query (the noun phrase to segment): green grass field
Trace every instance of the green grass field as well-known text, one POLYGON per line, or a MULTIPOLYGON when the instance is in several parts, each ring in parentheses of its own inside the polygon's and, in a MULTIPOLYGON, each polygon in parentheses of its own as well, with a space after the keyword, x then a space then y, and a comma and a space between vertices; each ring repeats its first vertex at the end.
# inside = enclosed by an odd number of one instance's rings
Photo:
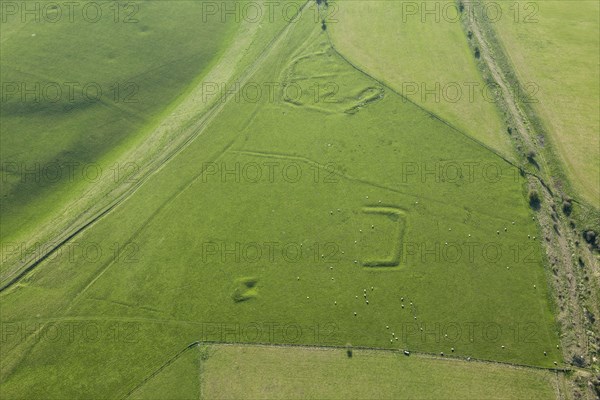
POLYGON ((600 43, 599 18, 599 4, 595 1, 584 1, 565 2, 551 0, 534 3, 518 2, 511 6, 504 4, 503 12, 507 17, 500 20, 495 27, 519 79, 524 83, 533 82, 538 89, 534 108, 540 115, 548 131, 549 139, 555 147, 567 173, 578 192, 596 207, 600 207, 600 141, 598 134, 600 123, 598 112, 600 105, 600 69, 597 58, 590 55, 596 54, 600 43), (522 23, 514 23, 516 17, 522 23), (523 23, 525 19, 532 22, 523 23))
POLYGON ((202 10, 200 2, 174 2, 166 12, 161 2, 131 3, 120 8, 120 14, 115 14, 114 4, 106 3, 101 8, 103 17, 93 24, 76 13, 71 23, 64 14, 60 22, 36 22, 33 15, 24 23, 20 14, 8 16, 2 26, 2 60, 0 78, 3 90, 1 108, 3 132, 0 156, 2 163, 2 239, 9 242, 28 237, 58 213, 65 213, 63 207, 79 197, 106 176, 113 180, 113 185, 122 181, 122 175, 141 167, 141 162, 117 165, 118 158, 127 148, 139 145, 140 141, 170 110, 194 82, 199 80, 212 65, 235 28, 233 23, 222 23, 216 20, 201 24, 196 23, 202 10))
MULTIPOLYGON (((126 397, 128 398, 142 400, 154 399, 158 400, 175 399, 200 399, 200 373, 202 353, 207 351, 196 347, 187 351, 172 362, 159 371, 154 372, 147 381, 143 382, 126 397)), ((211 395, 206 398, 213 398, 211 395)))
MULTIPOLYGON (((554 399, 557 378, 547 371, 531 370, 471 361, 449 360, 412 355, 408 357, 398 353, 358 350, 354 350, 352 358, 348 358, 344 350, 304 348, 275 348, 244 346, 211 346, 207 361, 202 361, 201 398, 218 399, 249 398, 292 399, 423 399, 446 398, 477 399, 554 399)), ((181 372, 180 376, 195 380, 188 369, 181 372)), ((182 384, 187 382, 183 379, 177 379, 182 384)), ((153 398, 140 396, 136 398, 153 398)))
POLYGON ((424 108, 435 113, 470 135, 510 158, 512 154, 511 144, 505 125, 489 88, 482 78, 460 22, 454 20, 457 10, 454 1, 424 2, 376 1, 363 2, 350 0, 337 2, 336 23, 332 23, 330 31, 335 45, 353 62, 424 108), (427 15, 426 10, 435 10, 427 15))
MULTIPOLYGON (((560 398, 568 392, 561 369, 566 367, 556 315, 568 315, 556 305, 550 287, 551 273, 535 212, 528 202, 529 179, 514 166, 512 145, 498 106, 477 96, 474 101, 436 101, 406 92, 406 83, 484 82, 459 23, 422 23, 416 15, 403 22, 402 3, 345 1, 315 14, 316 1, 306 2, 297 19, 278 18, 256 22, 201 18, 208 2, 141 2, 138 24, 2 24, 2 82, 94 81, 103 84, 137 82, 139 102, 28 102, 14 96, 2 103, 2 160, 31 164, 57 162, 97 163, 110 172, 110 164, 137 162, 142 171, 140 185, 105 181, 97 186, 84 179, 20 183, 20 176, 3 163, 7 177, 2 188, 2 286, 17 272, 20 250, 4 244, 67 235, 65 228, 88 222, 95 205, 115 205, 16 281, 0 288, 0 395, 1 399, 126 398, 142 399, 233 398, 560 398), (67 38, 82 49, 75 58, 71 47, 56 45, 67 38), (350 343, 357 348, 350 359, 343 347, 350 343)), ((538 105, 545 121, 575 124, 575 111, 560 102, 568 92, 552 82, 552 65, 533 68, 545 58, 528 61, 525 44, 513 43, 542 37, 506 24, 497 25, 522 79, 539 79, 551 93, 538 105)), ((583 83, 570 76, 574 95, 593 101, 593 75, 583 83)), ((577 132, 588 136, 597 121, 585 104, 577 132)), ((543 17, 568 9, 578 18, 580 12, 551 1, 543 17)), ((569 158, 584 148, 569 140, 569 158)))
POLYGON ((553 318, 533 215, 525 200, 525 182, 507 161, 350 66, 332 49, 319 24, 309 15, 279 34, 243 83, 263 87, 270 82, 279 83, 272 96, 262 95, 255 101, 233 95, 200 135, 119 206, 77 237, 81 250, 92 246, 102 250, 97 256, 81 251, 59 252, 1 295, 3 325, 8 329, 2 352, 3 395, 7 398, 34 397, 121 397, 186 344, 198 340, 343 345, 348 342, 361 346, 421 351, 547 367, 561 362, 557 330, 553 318), (77 326, 74 336, 47 337, 56 327, 77 326))

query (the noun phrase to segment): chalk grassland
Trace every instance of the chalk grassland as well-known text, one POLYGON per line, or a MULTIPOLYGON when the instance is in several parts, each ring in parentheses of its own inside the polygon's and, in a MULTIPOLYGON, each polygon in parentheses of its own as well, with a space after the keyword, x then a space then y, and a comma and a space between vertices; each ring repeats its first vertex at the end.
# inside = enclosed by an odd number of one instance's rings
POLYGON ((524 196, 525 182, 508 162, 348 65, 329 45, 327 37, 311 16, 292 24, 270 45, 268 54, 251 71, 248 80, 264 88, 268 82, 282 82, 273 95, 229 97, 227 103, 195 139, 124 202, 77 237, 81 249, 91 244, 104 250, 97 256, 76 250, 59 252, 1 294, 3 326, 12 327, 2 347, 3 395, 7 398, 38 397, 73 397, 83 392, 92 397, 120 397, 183 347, 196 340, 345 345, 408 349, 549 367, 561 362, 556 329, 549 302, 535 224, 524 196), (135 327, 125 338, 110 335, 90 336, 81 333, 52 340, 46 336, 57 323, 93 326, 101 333, 114 332, 115 324, 135 327), (113 251, 116 242, 123 251, 113 251))
POLYGON ((102 18, 96 22, 84 19, 82 14, 73 14, 71 22, 65 14, 58 22, 50 23, 40 16, 2 15, 7 20, 2 25, 2 56, 0 76, 2 83, 2 142, 0 157, 2 161, 2 240, 15 240, 19 237, 29 237, 69 202, 82 196, 86 190, 108 176, 114 185, 122 183, 123 176, 140 167, 135 162, 116 164, 119 156, 127 149, 137 144, 171 109, 214 62, 234 32, 235 24, 211 20, 206 23, 195 23, 201 16, 201 4, 197 2, 174 2, 166 9, 162 1, 122 4, 104 3, 101 9, 102 18))
POLYGON ((580 1, 564 2, 551 0, 530 3, 526 2, 501 3, 503 14, 511 17, 501 19, 494 27, 521 82, 535 82, 539 87, 538 102, 532 105, 541 118, 548 138, 562 160, 568 176, 579 193, 596 207, 600 207, 600 117, 598 111, 600 107, 600 68, 598 60, 600 30, 599 3, 595 1, 580 1), (516 11, 521 21, 526 17, 529 23, 513 23, 516 11))
POLYGON ((207 360, 203 361, 201 386, 202 398, 213 399, 254 398, 287 399, 316 399, 320 398, 337 399, 422 399, 445 398, 480 399, 555 399, 557 379, 551 372, 516 368, 502 365, 435 358, 378 351, 354 350, 352 358, 348 358, 344 350, 241 346, 211 346, 207 360))
MULTIPOLYGON (((203 25, 216 25, 214 32, 218 33, 224 29, 235 32, 233 37, 224 38, 220 50, 204 73, 199 75, 177 102, 165 112, 162 119, 133 146, 119 146, 123 151, 111 161, 93 164, 91 170, 95 172, 99 166, 103 172, 96 180, 84 182, 74 196, 67 196, 65 187, 58 187, 69 201, 64 202, 44 219, 37 221, 34 230, 23 230, 7 232, 11 240, 6 239, 3 249, 0 280, 3 286, 56 244, 91 221, 109 207, 119 203, 121 198, 133 190, 166 161, 179 151, 188 141, 201 132, 203 127, 222 106, 214 94, 232 88, 242 76, 250 74, 249 66, 256 64, 274 36, 286 24, 290 17, 274 13, 264 15, 262 22, 239 20, 234 17, 223 19, 219 12, 210 13, 203 8, 206 20, 203 25), (10 251, 21 246, 30 248, 22 252, 10 251), (31 251, 36 243, 48 244, 31 251), (230 24, 236 27, 222 28, 217 25, 230 24), (213 95, 208 97, 209 88, 213 95)), ((55 169, 40 162, 42 171, 36 175, 41 178, 49 171, 50 179, 55 169)), ((62 177, 70 176, 68 168, 62 168, 62 177)), ((237 2, 238 9, 245 7, 246 2, 237 2)), ((18 170, 14 177, 18 184, 19 176, 18 170)), ((33 176, 26 177, 31 185, 33 176)), ((21 179, 27 174, 21 171, 21 179)), ((202 16, 198 16, 199 21, 203 21, 202 16)), ((10 178, 10 170, 5 175, 10 178)), ((39 185, 44 186, 43 180, 39 185)), ((312 13, 316 15, 314 7, 312 13)), ((26 202, 23 207, 28 207, 26 202)))
MULTIPOLYGON (((201 366, 203 355, 206 354, 206 348, 197 346, 187 350, 174 360, 159 371, 155 371, 146 382, 141 382, 139 387, 125 397, 129 399, 144 400, 154 399, 159 400, 176 399, 180 400, 189 399, 200 399, 200 384, 201 366)), ((247 396, 239 396, 242 398, 247 396)))
POLYGON ((483 81, 459 19, 454 21, 457 11, 456 3, 452 1, 442 1, 429 4, 422 2, 382 1, 350 1, 335 2, 336 12, 330 16, 337 21, 329 24, 329 30, 335 45, 349 60, 403 94, 416 103, 437 114, 462 130, 508 157, 512 157, 511 143, 506 127, 493 99, 493 89, 483 81), (438 11, 425 15, 425 8, 438 11))

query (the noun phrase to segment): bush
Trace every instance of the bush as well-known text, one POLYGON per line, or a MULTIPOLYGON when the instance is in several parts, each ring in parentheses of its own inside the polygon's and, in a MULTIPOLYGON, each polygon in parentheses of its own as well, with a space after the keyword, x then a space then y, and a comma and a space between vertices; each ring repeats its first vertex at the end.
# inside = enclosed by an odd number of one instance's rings
POLYGON ((590 246, 591 251, 592 250, 600 250, 600 238, 595 231, 591 230, 587 230, 589 231, 584 232, 583 236, 586 241, 590 246))
POLYGON ((533 189, 529 191, 529 196, 528 194, 529 199, 529 203, 531 207, 535 209, 539 209, 541 201, 539 194, 536 190, 533 189))
POLYGON ((475 50, 474 54, 476 59, 479 59, 480 57, 480 51, 478 47, 476 47, 475 50))
POLYGON ((349 342, 346 346, 346 353, 348 358, 352 358, 353 354, 353 349, 351 344, 349 342))
POLYGON ((591 230, 584 232, 584 238, 588 244, 594 244, 597 236, 595 232, 591 230))
POLYGON ((572 210, 572 203, 568 200, 564 200, 562 204, 562 209, 565 214, 565 215, 569 216, 571 214, 572 210))
POLYGON ((573 355, 572 360, 572 364, 578 367, 583 368, 586 366, 586 362, 584 358, 580 355, 573 355))
POLYGON ((564 211, 565 215, 570 216, 572 212, 572 203, 570 202, 563 202, 563 213, 564 211))

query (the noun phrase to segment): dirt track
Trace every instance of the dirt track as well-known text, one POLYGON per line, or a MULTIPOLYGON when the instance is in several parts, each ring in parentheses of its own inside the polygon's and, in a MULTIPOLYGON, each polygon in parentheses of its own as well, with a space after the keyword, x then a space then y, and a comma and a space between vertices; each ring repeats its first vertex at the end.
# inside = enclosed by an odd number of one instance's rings
MULTIPOLYGON (((574 356, 583 355, 589 363, 593 355, 589 343, 589 329, 595 326, 586 319, 585 308, 592 308, 592 313, 598 316, 600 305, 583 301, 581 292, 585 290, 599 290, 600 285, 597 278, 599 269, 597 261, 592 252, 584 247, 580 248, 576 245, 581 239, 577 230, 572 226, 569 218, 562 215, 562 188, 556 186, 556 182, 550 174, 551 171, 544 156, 543 144, 538 143, 534 126, 520 106, 508 79, 509 71, 503 71, 497 59, 511 60, 507 54, 498 54, 503 52, 501 45, 494 37, 492 26, 484 26, 485 22, 479 21, 475 18, 469 18, 464 27, 471 32, 480 49, 481 59, 485 69, 502 90, 503 107, 509 115, 512 124, 514 124, 513 133, 517 135, 517 140, 524 144, 523 153, 532 150, 536 153, 535 159, 539 173, 537 179, 529 174, 529 188, 538 191, 542 196, 542 205, 536 214, 546 256, 549 266, 547 275, 554 293, 554 301, 557 306, 555 313, 561 328, 561 345, 566 363, 571 363, 574 356), (582 285, 586 281, 577 263, 580 256, 595 277, 582 285)), ((598 338, 598 321, 596 321, 595 329, 598 338)), ((594 396, 588 387, 590 399, 594 396)))

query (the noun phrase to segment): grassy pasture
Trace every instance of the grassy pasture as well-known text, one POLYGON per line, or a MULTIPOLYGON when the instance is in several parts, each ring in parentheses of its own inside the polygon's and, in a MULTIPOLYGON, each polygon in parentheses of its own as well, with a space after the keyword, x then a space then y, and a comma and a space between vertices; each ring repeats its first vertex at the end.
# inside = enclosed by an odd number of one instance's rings
MULTIPOLYGON (((2 240, 9 240, 38 227, 64 204, 83 193, 84 189, 98 181, 98 167, 119 184, 119 176, 114 170, 116 157, 142 137, 169 112, 170 108, 207 69, 219 54, 236 25, 219 22, 196 23, 201 14, 201 2, 177 1, 166 7, 164 1, 130 3, 116 15, 113 9, 116 3, 103 3, 101 20, 93 23, 74 13, 72 23, 65 14, 57 23, 46 22, 45 17, 22 19, 20 14, 8 16, 2 26, 2 57, 0 75, 3 89, 1 107, 3 135, 0 156, 2 163, 2 240)), ((134 164, 119 166, 121 176, 124 168, 137 168, 134 164)))
POLYGON ((504 18, 493 25, 500 38, 521 83, 534 82, 538 90, 535 97, 537 101, 533 106, 548 130, 547 135, 562 160, 568 176, 573 182, 576 190, 596 207, 600 207, 600 139, 597 134, 600 129, 600 119, 598 112, 600 105, 600 68, 597 57, 600 46, 600 29, 599 4, 595 1, 578 1, 566 2, 550 0, 531 3, 526 2, 502 3, 504 18), (515 24, 515 18, 520 22, 515 24))
POLYGON ((425 108, 439 115, 470 135, 507 156, 512 154, 511 145, 503 120, 481 76, 458 19, 455 20, 456 12, 454 0, 430 3, 422 2, 415 3, 395 1, 336 1, 337 9, 333 17, 337 22, 329 24, 334 43, 351 61, 425 108), (437 8, 437 12, 426 14, 426 7, 432 11, 437 8))
POLYGON ((256 101, 232 98, 206 130, 118 207, 76 239, 83 246, 93 244, 103 250, 96 258, 79 251, 61 253, 44 263, 15 286, 0 294, 3 326, 12 329, 3 342, 1 376, 5 398, 36 397, 120 397, 179 350, 195 340, 345 345, 408 349, 550 367, 561 361, 557 335, 549 302, 535 225, 524 195, 524 180, 500 157, 350 67, 329 47, 326 36, 310 17, 295 24, 274 45, 250 80, 255 83, 279 82, 273 98, 263 95, 256 101), (104 333, 125 328, 123 336, 82 334, 51 340, 41 335, 54 323, 77 323, 104 333), (304 90, 295 96, 292 82, 304 90), (32 335, 31 324, 41 329, 32 335))
POLYGON ((423 399, 446 398, 477 399, 555 399, 556 378, 550 372, 523 369, 477 362, 453 361, 412 355, 407 357, 398 353, 376 351, 354 350, 352 358, 347 357, 344 350, 301 348, 277 348, 242 346, 211 346, 209 359, 203 362, 201 390, 204 398, 215 399, 256 398, 285 399, 322 399, 423 399))
POLYGON ((204 348, 200 350, 196 347, 187 351, 174 361, 144 383, 126 398, 132 399, 143 400, 154 399, 159 400, 176 399, 180 400, 187 399, 200 399, 200 384, 201 352, 206 350, 204 348))

